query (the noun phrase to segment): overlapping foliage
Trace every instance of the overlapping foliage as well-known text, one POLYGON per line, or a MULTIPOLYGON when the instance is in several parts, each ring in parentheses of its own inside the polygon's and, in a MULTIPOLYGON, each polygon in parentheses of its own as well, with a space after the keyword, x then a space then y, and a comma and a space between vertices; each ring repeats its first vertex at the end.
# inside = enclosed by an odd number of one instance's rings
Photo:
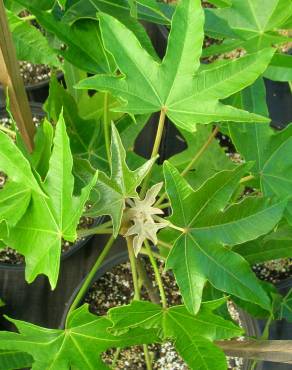
MULTIPOLYGON (((25 256, 27 281, 31 282, 40 274, 47 275, 54 289, 58 279, 62 240, 76 242, 78 222, 83 213, 92 217, 110 216, 106 229, 116 238, 119 234, 127 238, 130 254, 134 237, 140 241, 134 253, 144 252, 150 257, 161 296, 162 305, 136 299, 129 305, 111 309, 106 316, 100 317, 89 313, 86 305, 69 312, 64 329, 47 329, 8 317, 20 333, 0 332, 0 370, 30 366, 34 369, 108 369, 100 357, 106 349, 170 341, 190 368, 207 370, 228 369, 224 353, 213 341, 238 337, 245 333, 226 314, 228 298, 257 317, 285 318, 291 320, 291 292, 285 297, 280 297, 272 286, 262 283, 253 272, 250 265, 276 258, 292 256, 291 162, 291 126, 278 133, 270 127, 262 77, 264 73, 281 75, 283 58, 270 45, 288 40, 275 31, 289 24, 291 1, 268 1, 211 0, 217 8, 203 12, 200 0, 181 0, 175 8, 152 0, 126 1, 77 1, 71 6, 66 2, 17 0, 16 8, 8 1, 7 8, 19 53, 33 62, 45 62, 65 69, 66 89, 53 75, 50 86, 50 95, 45 106, 48 117, 37 129, 34 153, 27 153, 18 133, 15 141, 0 131, 0 171, 7 175, 6 183, 0 193, 0 240, 25 256), (185 141, 187 149, 155 164, 166 117, 179 129, 180 139, 185 141), (166 259, 165 267, 173 272, 183 300, 182 305, 167 307, 155 259, 157 255, 166 259), (136 138, 145 126, 151 113, 160 112, 158 129, 150 161, 134 153, 136 138), (165 57, 160 61, 139 19, 171 26, 165 57), (230 50, 238 46, 245 48, 248 55, 232 60, 201 64, 199 59, 205 55, 230 50), (215 138, 216 129, 228 133, 241 159, 241 164, 229 160, 215 138), (50 36, 47 40, 13 14, 24 7, 29 10, 50 36), (222 44, 202 51, 205 27, 212 36, 228 38, 222 44), (39 46, 37 53, 21 54, 28 35, 36 38, 39 46), (154 258, 147 240, 155 241, 157 232, 159 250, 154 258), (246 183, 253 190, 250 196, 245 190, 246 183), (146 231, 155 228, 155 238, 146 231), (97 90, 95 95, 89 97, 88 90, 97 90), (281 68, 273 71, 275 60, 281 68), (135 211, 135 221, 129 215, 135 211), (62 53, 62 62, 56 57, 62 53)), ((135 299, 140 295, 135 289, 135 299)))

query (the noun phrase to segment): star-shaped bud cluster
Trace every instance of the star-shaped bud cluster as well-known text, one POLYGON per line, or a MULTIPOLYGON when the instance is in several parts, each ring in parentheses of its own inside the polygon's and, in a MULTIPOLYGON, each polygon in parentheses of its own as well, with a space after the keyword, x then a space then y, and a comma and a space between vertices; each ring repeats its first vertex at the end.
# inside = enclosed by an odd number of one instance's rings
POLYGON ((167 226, 169 223, 158 216, 163 215, 163 211, 160 209, 153 206, 156 200, 156 198, 162 187, 163 183, 158 183, 151 187, 147 192, 143 200, 139 199, 128 199, 127 202, 130 207, 127 211, 127 219, 131 221, 133 224, 128 230, 125 236, 134 236, 133 241, 133 246, 136 257, 139 253, 145 240, 147 239, 153 242, 153 244, 157 244, 157 232, 161 229, 167 226))

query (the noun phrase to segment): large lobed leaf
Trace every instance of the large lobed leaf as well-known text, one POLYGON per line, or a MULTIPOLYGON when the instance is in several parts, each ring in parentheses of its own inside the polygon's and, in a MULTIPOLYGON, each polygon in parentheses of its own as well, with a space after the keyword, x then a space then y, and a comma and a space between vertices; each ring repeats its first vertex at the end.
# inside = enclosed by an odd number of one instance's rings
MULTIPOLYGON (((225 35, 225 41, 221 45, 212 46, 206 49, 204 55, 218 54, 229 51, 239 47, 243 47, 249 51, 255 51, 260 49, 289 41, 287 36, 280 35, 278 31, 286 28, 287 20, 291 17, 292 7, 292 1, 290 0, 259 0, 248 0, 244 1, 238 0, 233 0, 229 7, 225 7, 218 9, 210 9, 207 11, 223 21, 227 22, 233 34, 232 36, 225 35)), ((207 32, 213 36, 220 32, 220 22, 209 24, 207 32)))
POLYGON ((132 328, 138 327, 142 327, 146 329, 153 328, 160 329, 162 338, 172 340, 178 352, 182 357, 191 369, 213 370, 222 369, 227 369, 226 360, 222 351, 211 342, 215 340, 231 338, 242 334, 242 330, 234 324, 214 314, 212 311, 220 305, 222 301, 216 302, 204 303, 199 313, 195 316, 191 315, 187 310, 185 306, 174 306, 167 309, 162 309, 162 307, 146 301, 133 301, 130 305, 114 308, 109 311, 109 317, 114 324, 112 331, 123 332, 132 328))
POLYGON ((98 317, 89 313, 87 305, 83 305, 72 313, 68 318, 66 326, 64 330, 54 329, 48 329, 25 322, 17 320, 9 319, 18 329, 20 333, 4 332, 0 332, 0 349, 19 350, 30 354, 33 358, 32 370, 68 370, 73 367, 79 370, 97 370, 110 369, 101 359, 100 354, 110 348, 121 348, 133 345, 145 343, 153 343, 159 341, 155 331, 149 331, 138 328, 132 330, 128 333, 118 336, 109 333, 108 329, 112 326, 112 322, 105 317, 98 317))
MULTIPOLYGON (((76 229, 90 192, 97 179, 97 174, 91 180, 82 190, 79 196, 73 196, 74 184, 74 178, 72 174, 73 161, 70 149, 69 139, 66 132, 65 123, 61 114, 56 129, 53 148, 49 164, 49 168, 46 176, 40 187, 34 177, 30 168, 22 154, 18 153, 19 157, 18 162, 15 162, 13 168, 8 168, 8 177, 10 171, 14 170, 16 174, 15 177, 16 183, 19 176, 23 181, 24 188, 34 184, 37 186, 36 192, 32 187, 31 200, 27 210, 17 224, 9 229, 9 235, 4 238, 5 243, 18 251, 26 257, 26 278, 28 282, 32 282, 36 276, 43 273, 49 277, 52 288, 56 286, 59 270, 62 238, 63 239, 73 242, 77 239, 76 229), (21 176, 21 166, 25 167, 25 171, 26 177, 21 176)), ((11 142, 11 147, 17 154, 17 147, 11 142)), ((0 162, 0 167, 6 172, 7 167, 4 169, 0 162)))
MULTIPOLYGON (((246 161, 255 161, 252 172, 259 181, 259 185, 261 190, 265 196, 275 196, 279 199, 284 199, 291 196, 292 173, 292 162, 290 158, 292 139, 292 126, 288 125, 286 129, 280 132, 276 132, 267 124, 253 125, 247 124, 229 124, 229 133, 234 144, 239 153, 243 156, 246 161)), ((265 89, 263 80, 259 79, 255 84, 240 93, 240 106, 255 112, 263 114, 268 111, 265 100, 265 89)), ((289 214, 292 214, 291 202, 288 202, 288 206, 289 214)))
POLYGON ((174 14, 166 54, 162 62, 158 63, 141 45, 133 33, 115 18, 103 13, 99 14, 101 33, 105 47, 113 56, 123 75, 97 75, 81 81, 77 86, 79 88, 109 91, 124 102, 124 107, 119 109, 132 114, 151 113, 164 110, 166 114, 178 127, 190 131, 195 131, 197 122, 205 124, 212 122, 235 120, 233 121, 267 120, 256 115, 222 104, 219 100, 224 98, 249 85, 265 70, 274 52, 271 48, 264 50, 257 54, 244 57, 224 64, 215 65, 207 70, 199 71, 201 52, 204 34, 203 30, 204 16, 199 0, 182 0, 178 5, 174 14))
POLYGON ((215 288, 239 297, 244 300, 256 303, 266 309, 270 309, 270 302, 268 297, 245 260, 239 255, 231 250, 226 246, 231 246, 255 239, 271 230, 281 219, 285 205, 284 201, 273 204, 268 204, 265 199, 257 198, 249 198, 235 205, 227 207, 230 200, 238 186, 240 178, 249 170, 249 165, 241 166, 232 171, 224 171, 220 172, 208 180, 198 189, 194 191, 173 166, 166 162, 164 166, 165 173, 166 189, 171 203, 172 215, 169 219, 173 224, 186 230, 176 241, 167 259, 166 267, 173 270, 184 299, 185 304, 190 312, 197 313, 200 307, 203 288, 208 279, 215 288))

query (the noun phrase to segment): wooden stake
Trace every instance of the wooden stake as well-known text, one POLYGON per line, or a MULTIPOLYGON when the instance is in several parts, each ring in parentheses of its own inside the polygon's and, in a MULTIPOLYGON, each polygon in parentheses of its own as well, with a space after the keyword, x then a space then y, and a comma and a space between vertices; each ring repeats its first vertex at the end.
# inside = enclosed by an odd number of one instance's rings
POLYGON ((292 364, 292 340, 258 340, 238 341, 233 340, 229 341, 219 341, 215 342, 225 353, 227 355, 233 357, 239 357, 261 361, 279 362, 280 363, 292 364))
POLYGON ((35 131, 35 127, 33 123, 32 115, 22 78, 20 74, 19 67, 16 55, 16 51, 13 42, 11 32, 10 32, 4 6, 3 0, 0 0, 0 82, 4 87, 8 88, 9 98, 10 98, 11 110, 25 144, 31 153, 34 144, 33 140, 35 131))

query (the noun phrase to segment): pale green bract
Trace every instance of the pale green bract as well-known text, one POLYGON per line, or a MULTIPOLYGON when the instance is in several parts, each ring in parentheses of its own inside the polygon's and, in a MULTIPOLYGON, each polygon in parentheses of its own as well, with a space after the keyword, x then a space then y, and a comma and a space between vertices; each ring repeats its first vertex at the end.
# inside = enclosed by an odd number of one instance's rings
POLYGON ((77 239, 76 229, 80 218, 84 210, 85 204, 89 197, 90 192, 97 179, 97 173, 82 190, 79 196, 73 196, 74 184, 74 179, 72 172, 73 163, 69 141, 66 131, 65 123, 61 114, 57 124, 51 157, 49 163, 49 169, 44 181, 39 180, 41 185, 39 186, 27 162, 14 143, 10 143, 11 148, 19 157, 12 168, 1 166, 2 150, 0 157, 0 168, 10 176, 10 171, 14 170, 11 179, 22 183, 25 189, 31 185, 31 199, 27 209, 17 223, 9 228, 9 234, 3 238, 4 242, 25 256, 26 262, 26 280, 31 283, 40 273, 48 276, 51 285, 54 289, 58 280, 62 239, 73 242, 77 239))
POLYGON ((112 54, 122 75, 97 75, 84 80, 76 86, 83 89, 92 89, 110 92, 124 101, 124 107, 117 109, 132 114, 151 113, 164 110, 166 114, 178 127, 190 131, 195 131, 197 123, 207 123, 223 121, 267 121, 267 119, 223 104, 219 100, 225 98, 251 84, 266 68, 275 52, 271 49, 266 49, 256 54, 247 56, 227 63, 222 66, 215 64, 212 68, 198 72, 204 34, 203 30, 204 16, 199 0, 182 0, 178 5, 173 17, 166 55, 161 63, 153 59, 141 45, 133 33, 115 18, 103 13, 98 14, 101 32, 105 48, 112 54))
POLYGON ((156 158, 150 160, 134 171, 130 170, 126 162, 126 153, 121 141, 119 134, 115 126, 112 125, 111 158, 111 173, 110 178, 106 173, 102 172, 99 173, 99 178, 95 187, 94 188, 99 195, 93 199, 93 203, 87 214, 95 217, 101 215, 110 215, 113 222, 113 232, 114 236, 117 236, 120 229, 123 213, 126 206, 126 198, 138 198, 137 188, 141 183, 154 163, 156 158))

